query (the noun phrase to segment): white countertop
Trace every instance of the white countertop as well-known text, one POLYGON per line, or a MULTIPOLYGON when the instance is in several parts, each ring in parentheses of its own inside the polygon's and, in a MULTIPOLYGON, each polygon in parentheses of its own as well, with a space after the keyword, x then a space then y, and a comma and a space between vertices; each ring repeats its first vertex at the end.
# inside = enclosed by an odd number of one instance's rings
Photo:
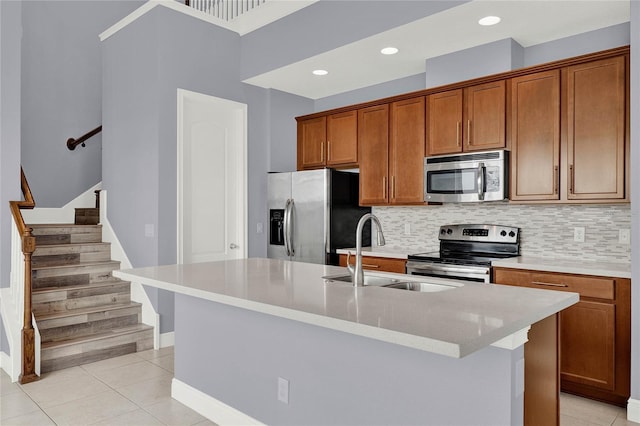
MULTIPOLYGON (((240 260, 152 267, 115 271, 114 275, 122 279, 220 303, 414 348, 453 357, 463 357, 525 329, 532 324, 578 302, 578 295, 574 293, 455 281, 429 278, 429 282, 462 285, 453 289, 440 292, 424 293, 370 286, 355 288, 349 283, 328 282, 320 277, 327 275, 346 274, 346 268, 270 259, 253 258, 240 260)), ((375 273, 381 275, 405 277, 399 274, 375 273)))
MULTIPOLYGON (((397 247, 377 246, 372 247, 363 247, 362 252, 363 256, 376 257, 389 258, 402 259, 407 260, 409 252, 406 249, 397 247)), ((336 249, 337 254, 348 254, 350 251, 353 256, 356 252, 356 247, 352 248, 336 249)), ((411 253, 420 252, 418 251, 411 251, 411 253)))
POLYGON ((520 257, 509 258, 492 262, 492 266, 497 267, 523 269, 551 272, 577 274, 624 278, 631 278, 631 265, 626 263, 599 262, 552 258, 547 258, 527 256, 518 256, 520 257))

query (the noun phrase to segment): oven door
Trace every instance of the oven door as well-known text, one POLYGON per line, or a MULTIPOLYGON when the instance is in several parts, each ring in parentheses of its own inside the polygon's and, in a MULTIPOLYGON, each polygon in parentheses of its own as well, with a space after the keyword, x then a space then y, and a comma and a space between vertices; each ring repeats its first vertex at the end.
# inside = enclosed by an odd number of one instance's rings
POLYGON ((490 267, 478 266, 456 265, 438 263, 415 261, 408 261, 406 265, 406 273, 412 275, 455 279, 462 280, 486 283, 490 283, 491 279, 491 271, 490 267))

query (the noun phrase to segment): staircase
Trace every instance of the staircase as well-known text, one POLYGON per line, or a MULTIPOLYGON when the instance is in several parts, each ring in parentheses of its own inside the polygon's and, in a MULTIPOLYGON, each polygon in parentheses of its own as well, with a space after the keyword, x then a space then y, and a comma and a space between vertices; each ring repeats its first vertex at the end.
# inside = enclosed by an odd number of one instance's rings
MULTIPOLYGON (((141 304, 132 302, 130 296, 130 283, 112 277, 112 271, 120 268, 119 262, 111 260, 109 243, 102 243, 102 226, 95 224, 36 224, 31 226, 36 240, 36 249, 32 258, 32 308, 41 337, 41 374, 52 371, 153 348, 153 327, 141 324, 141 304)), ((90 219, 83 220, 76 219, 76 223, 98 222, 90 219)), ((93 215, 84 212, 80 215, 86 218, 93 215)))

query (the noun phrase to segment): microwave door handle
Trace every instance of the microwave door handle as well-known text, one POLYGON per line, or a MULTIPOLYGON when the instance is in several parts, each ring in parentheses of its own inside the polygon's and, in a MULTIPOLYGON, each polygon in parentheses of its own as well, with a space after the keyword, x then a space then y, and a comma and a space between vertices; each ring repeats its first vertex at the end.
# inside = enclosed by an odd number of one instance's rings
POLYGON ((477 178, 478 194, 478 198, 480 201, 484 200, 485 190, 485 171, 486 169, 484 163, 480 162, 478 166, 477 178))

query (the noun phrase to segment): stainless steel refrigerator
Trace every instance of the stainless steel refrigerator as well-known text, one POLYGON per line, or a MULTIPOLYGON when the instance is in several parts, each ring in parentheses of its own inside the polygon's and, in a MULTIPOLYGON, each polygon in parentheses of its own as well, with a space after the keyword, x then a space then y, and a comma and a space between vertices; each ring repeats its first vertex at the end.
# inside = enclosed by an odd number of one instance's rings
MULTIPOLYGON (((338 264, 337 248, 355 247, 355 231, 360 216, 371 212, 370 207, 359 207, 359 174, 328 169, 316 170, 268 174, 268 193, 269 229, 267 254, 269 258, 275 258, 322 264, 338 264)), ((364 247, 370 245, 370 227, 365 227, 363 242, 364 247)))

